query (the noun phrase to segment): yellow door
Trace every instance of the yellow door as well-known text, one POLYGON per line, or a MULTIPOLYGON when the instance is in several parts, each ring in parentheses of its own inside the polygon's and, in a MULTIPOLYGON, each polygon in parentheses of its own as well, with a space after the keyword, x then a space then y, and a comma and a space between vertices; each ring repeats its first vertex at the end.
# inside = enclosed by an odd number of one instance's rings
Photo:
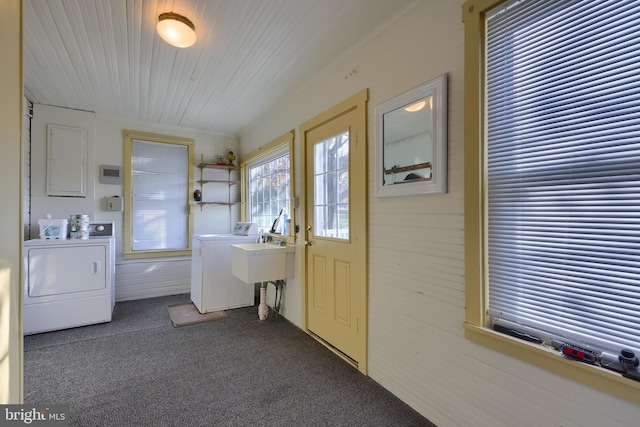
POLYGON ((367 332, 366 315, 367 304, 366 203, 366 113, 361 107, 344 112, 304 132, 305 141, 306 239, 306 329, 366 374, 366 336, 367 332))

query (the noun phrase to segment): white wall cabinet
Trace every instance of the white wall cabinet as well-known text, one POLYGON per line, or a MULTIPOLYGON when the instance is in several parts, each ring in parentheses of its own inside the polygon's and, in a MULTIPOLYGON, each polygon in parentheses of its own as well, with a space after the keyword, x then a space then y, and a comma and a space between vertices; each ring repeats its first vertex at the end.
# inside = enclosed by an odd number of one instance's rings
POLYGON ((75 127, 47 124, 47 196, 65 196, 86 197, 87 157, 87 133, 86 129, 75 127))

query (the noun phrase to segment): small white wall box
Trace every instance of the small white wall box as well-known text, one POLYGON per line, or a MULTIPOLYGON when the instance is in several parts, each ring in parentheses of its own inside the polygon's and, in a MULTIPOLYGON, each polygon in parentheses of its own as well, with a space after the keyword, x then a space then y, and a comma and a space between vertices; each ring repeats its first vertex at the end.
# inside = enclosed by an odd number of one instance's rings
POLYGON ((115 196, 111 197, 107 197, 107 210, 110 211, 122 211, 123 207, 122 198, 118 196, 115 196))
POLYGON ((121 166, 100 165, 100 182, 103 184, 113 184, 118 185, 122 184, 122 179, 121 166))

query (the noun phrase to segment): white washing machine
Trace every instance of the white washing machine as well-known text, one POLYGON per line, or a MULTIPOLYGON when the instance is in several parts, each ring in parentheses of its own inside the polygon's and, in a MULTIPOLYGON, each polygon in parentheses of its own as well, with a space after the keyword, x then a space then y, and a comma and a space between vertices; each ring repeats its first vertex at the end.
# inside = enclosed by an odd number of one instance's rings
POLYGON ((115 300, 115 239, 113 235, 113 223, 91 223, 90 228, 90 239, 49 240, 37 239, 24 241, 23 258, 24 277, 23 296, 23 334, 31 334, 45 332, 111 321, 115 300))
POLYGON ((191 299, 200 313, 204 313, 234 308, 253 306, 255 297, 255 286, 244 282, 232 275, 231 266, 231 245, 239 243, 251 243, 257 241, 258 231, 256 224, 240 222, 234 227, 233 234, 193 234, 192 241, 191 288, 191 299))

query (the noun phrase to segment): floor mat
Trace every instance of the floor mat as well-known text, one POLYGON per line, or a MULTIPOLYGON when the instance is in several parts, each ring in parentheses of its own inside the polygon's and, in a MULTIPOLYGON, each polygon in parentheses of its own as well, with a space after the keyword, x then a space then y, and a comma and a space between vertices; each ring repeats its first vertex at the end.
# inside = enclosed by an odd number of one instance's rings
POLYGON ((224 311, 219 311, 201 314, 192 302, 172 305, 168 306, 169 315, 175 328, 224 319, 229 317, 228 313, 224 311))

